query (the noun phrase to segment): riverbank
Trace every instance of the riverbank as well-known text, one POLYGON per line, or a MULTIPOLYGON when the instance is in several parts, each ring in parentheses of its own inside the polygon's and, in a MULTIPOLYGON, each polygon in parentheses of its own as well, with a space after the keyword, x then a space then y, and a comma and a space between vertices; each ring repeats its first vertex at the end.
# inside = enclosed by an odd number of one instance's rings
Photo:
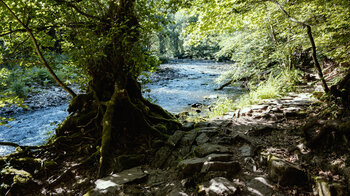
MULTIPOLYGON (((24 112, 28 112, 47 108, 52 107, 56 107, 61 105, 66 104, 71 100, 71 96, 62 88, 57 86, 38 86, 33 88, 26 98, 24 98, 23 102, 24 108, 14 104, 10 105, 9 104, 5 106, 0 108, 0 116, 8 116, 17 115, 24 112)), ((72 85, 71 88, 76 92, 80 92, 78 85, 72 85)))

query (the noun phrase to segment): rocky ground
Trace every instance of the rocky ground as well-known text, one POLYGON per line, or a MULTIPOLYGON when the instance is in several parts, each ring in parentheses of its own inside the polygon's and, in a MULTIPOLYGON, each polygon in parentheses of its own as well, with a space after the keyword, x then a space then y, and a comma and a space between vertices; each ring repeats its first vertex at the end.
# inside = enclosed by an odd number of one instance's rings
POLYGON ((178 130, 168 139, 167 144, 159 149, 151 165, 142 165, 125 170, 96 181, 94 189, 90 191, 90 195, 167 195, 174 196, 197 195, 254 195, 258 196, 273 195, 331 195, 348 195, 348 191, 350 168, 346 167, 344 155, 314 153, 303 145, 303 135, 298 127, 305 124, 305 118, 310 115, 310 105, 314 104, 310 98, 311 94, 306 93, 292 94, 284 98, 267 100, 262 104, 229 113, 224 116, 198 123, 185 123, 183 130, 178 130), (333 170, 320 165, 334 165, 333 170))

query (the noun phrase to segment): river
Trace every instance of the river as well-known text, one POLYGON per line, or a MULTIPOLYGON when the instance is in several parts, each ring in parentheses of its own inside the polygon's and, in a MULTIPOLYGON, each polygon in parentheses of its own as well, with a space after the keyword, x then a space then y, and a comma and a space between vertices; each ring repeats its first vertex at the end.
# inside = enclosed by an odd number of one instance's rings
MULTIPOLYGON (((145 92, 144 96, 152 99, 158 104, 170 112, 177 113, 185 110, 198 103, 208 105, 218 98, 239 93, 241 89, 231 87, 221 91, 214 90, 217 86, 214 81, 218 76, 229 69, 229 64, 223 63, 217 63, 213 61, 191 60, 177 60, 169 63, 161 65, 159 72, 151 75, 152 82, 144 86, 146 90, 150 88, 151 92, 145 92)), ((68 114, 67 110, 68 104, 64 104, 59 106, 16 114, 12 116, 15 120, 11 121, 5 126, 0 126, 0 141, 7 141, 16 143, 27 146, 43 144, 53 133, 58 124, 64 120, 68 114)), ((0 146, 0 155, 5 155, 15 150, 11 147, 0 146)))

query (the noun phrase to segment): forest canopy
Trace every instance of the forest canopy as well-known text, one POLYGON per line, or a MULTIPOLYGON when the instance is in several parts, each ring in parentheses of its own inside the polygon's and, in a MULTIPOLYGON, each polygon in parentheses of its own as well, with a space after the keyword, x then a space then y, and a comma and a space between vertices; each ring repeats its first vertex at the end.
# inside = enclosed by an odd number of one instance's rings
MULTIPOLYGON (((182 137, 186 139, 183 143, 190 143, 187 155, 170 157, 175 163, 190 156, 199 155, 197 151, 191 148, 197 136, 195 124, 191 124, 190 128, 182 125, 176 117, 143 96, 140 76, 156 70, 159 64, 170 59, 202 59, 231 62, 233 67, 218 79, 218 83, 224 83, 218 90, 237 81, 244 82, 247 89, 246 103, 251 104, 258 103, 250 97, 273 98, 295 89, 296 84, 301 84, 308 72, 317 73, 317 84, 323 84, 323 99, 329 101, 332 109, 341 105, 343 111, 336 114, 326 111, 329 123, 319 124, 321 133, 326 135, 329 127, 337 131, 349 125, 336 118, 348 115, 350 102, 349 92, 350 32, 350 0, 188 0, 184 1, 170 0, 0 0, 0 107, 16 104, 25 108, 23 101, 34 87, 43 87, 56 84, 64 89, 72 98, 68 109, 69 115, 63 123, 58 126, 53 137, 43 146, 22 146, 9 142, 1 142, 0 145, 9 145, 17 148, 16 152, 4 158, 0 157, 0 166, 10 170, 0 178, 7 181, 0 186, 0 194, 13 191, 14 194, 27 193, 25 188, 27 181, 19 184, 15 167, 30 170, 23 178, 37 178, 44 179, 39 186, 35 181, 31 182, 36 192, 46 185, 58 187, 66 180, 75 180, 69 176, 89 176, 89 182, 83 182, 78 187, 69 187, 80 193, 91 188, 93 180, 142 164, 148 164, 158 158, 159 153, 170 154, 182 137), (330 78, 323 76, 323 69, 329 64, 336 65, 340 74, 330 78), (71 85, 80 85, 82 89, 78 94, 71 85), (256 93, 260 90, 269 91, 270 95, 256 93), (193 128, 194 135, 184 133, 193 128), (272 94, 271 89, 278 91, 272 94)), ((229 101, 229 109, 239 109, 238 103, 229 101)), ((192 187, 195 183, 190 179, 185 184, 192 187)), ((9 120, 1 117, 1 121, 9 120)), ((348 142, 345 135, 343 141, 348 142)), ((269 127, 274 131, 278 129, 269 127)))

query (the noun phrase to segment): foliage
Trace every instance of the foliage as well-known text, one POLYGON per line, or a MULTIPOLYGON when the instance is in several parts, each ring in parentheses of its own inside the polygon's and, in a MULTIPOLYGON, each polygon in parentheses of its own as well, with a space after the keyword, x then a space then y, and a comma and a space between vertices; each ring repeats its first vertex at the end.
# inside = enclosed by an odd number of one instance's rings
POLYGON ((243 108, 249 105, 258 104, 264 99, 277 98, 282 96, 289 92, 290 92, 296 89, 296 86, 300 81, 301 72, 297 70, 276 70, 269 75, 267 80, 263 81, 250 81, 249 86, 249 92, 245 93, 234 100, 228 98, 220 99, 216 102, 211 110, 209 117, 212 117, 222 115, 228 112, 243 108))
MULTIPOLYGON (((221 1, 209 1, 197 0, 192 2, 192 6, 187 10, 191 15, 198 18, 197 22, 189 24, 185 30, 190 43, 200 43, 209 36, 220 36, 219 43, 220 51, 216 53, 216 59, 225 58, 229 58, 236 63, 238 67, 243 66, 247 70, 253 69, 260 72, 274 65, 279 65, 289 69, 299 65, 300 61, 295 57, 308 50, 311 46, 306 35, 306 30, 288 20, 285 15, 281 12, 273 1, 258 0, 240 1, 242 0, 232 1, 225 0, 221 1)), ((326 1, 322 0, 308 1, 290 1, 281 3, 285 9, 287 9, 291 16, 312 26, 313 33, 318 51, 318 57, 321 58, 325 56, 340 63, 349 61, 350 32, 349 13, 350 5, 349 1, 326 1)), ((224 79, 238 77, 233 75, 236 72, 232 71, 226 74, 224 79)))

